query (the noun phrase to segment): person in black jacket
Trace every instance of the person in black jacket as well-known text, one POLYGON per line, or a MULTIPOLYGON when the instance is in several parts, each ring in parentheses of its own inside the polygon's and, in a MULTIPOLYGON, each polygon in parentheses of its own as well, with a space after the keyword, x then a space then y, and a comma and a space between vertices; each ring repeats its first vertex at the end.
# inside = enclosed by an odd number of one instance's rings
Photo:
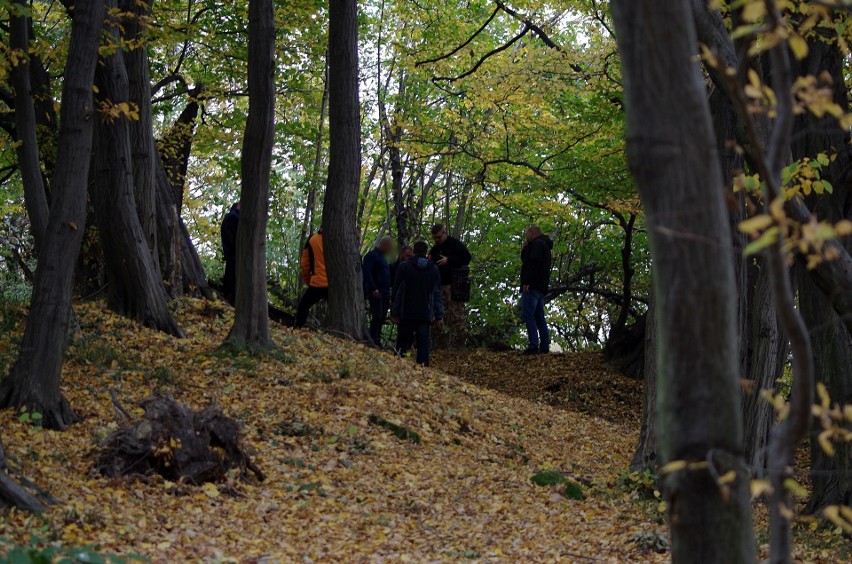
POLYGON ((398 325, 397 348, 399 356, 405 356, 412 344, 412 336, 417 338, 417 363, 425 366, 429 366, 430 332, 430 325, 440 329, 443 323, 444 309, 441 291, 440 276, 437 266, 425 256, 428 248, 426 242, 420 241, 413 246, 414 256, 399 266, 394 284, 394 299, 391 309, 391 320, 398 325))
POLYGON ((372 342, 376 347, 381 348, 381 338, 389 307, 392 287, 392 280, 386 256, 392 252, 394 247, 394 240, 385 236, 375 248, 365 255, 362 266, 364 294, 370 305, 371 318, 370 325, 370 334, 372 342))
POLYGON ((429 253, 429 257, 438 267, 441 279, 442 292, 446 313, 446 327, 436 342, 436 347, 447 348, 453 345, 463 345, 467 335, 464 307, 464 303, 452 300, 452 282, 454 270, 469 265, 471 261, 471 255, 464 243, 449 235, 445 225, 437 224, 432 227, 431 231, 435 244, 429 253))
POLYGON ((544 299, 549 289, 551 269, 551 250, 553 246, 553 241, 542 233, 538 226, 530 226, 526 232, 526 240, 521 255, 522 260, 521 277, 522 296, 521 301, 521 316, 527 327, 529 343, 528 348, 524 351, 525 355, 544 353, 548 353, 550 345, 550 335, 544 312, 544 299))
POLYGON ((223 220, 220 231, 222 247, 225 263, 225 271, 223 281, 223 291, 225 299, 234 306, 235 298, 236 270, 236 243, 240 214, 240 203, 236 202, 231 208, 223 220))

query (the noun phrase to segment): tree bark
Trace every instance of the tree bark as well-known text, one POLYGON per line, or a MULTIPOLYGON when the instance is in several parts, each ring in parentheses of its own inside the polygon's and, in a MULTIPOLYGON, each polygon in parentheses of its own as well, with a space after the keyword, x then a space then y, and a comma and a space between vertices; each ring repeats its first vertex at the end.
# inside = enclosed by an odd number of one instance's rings
POLYGON ((16 2, 13 8, 20 12, 10 16, 10 48, 24 53, 18 63, 12 70, 12 81, 15 91, 15 127, 18 144, 16 148, 19 169, 24 190, 24 199, 37 254, 40 249, 46 236, 48 216, 48 203, 41 169, 36 129, 37 124, 30 75, 28 17, 22 14, 29 9, 24 2, 16 2))
POLYGON ((619 0, 612 3, 625 83, 628 159, 646 214, 654 266, 658 355, 657 394, 659 454, 661 464, 678 460, 708 464, 708 469, 684 469, 665 478, 672 535, 672 557, 674 562, 754 562, 755 556, 747 472, 742 455, 742 421, 740 406, 733 262, 721 172, 704 83, 695 59, 697 36, 689 4, 662 0, 619 0), (733 470, 734 480, 723 487, 717 479, 733 470))
POLYGON ((242 174, 240 223, 237 236, 236 311, 234 323, 225 344, 253 349, 264 349, 273 346, 269 331, 266 268, 266 231, 269 202, 269 186, 274 138, 275 96, 274 73, 275 26, 273 0, 249 0, 249 50, 248 75, 249 109, 241 157, 242 174))
POLYGON ((642 418, 639 441, 630 466, 631 471, 649 471, 656 474, 659 469, 656 424, 657 378, 657 327, 653 292, 651 292, 648 310, 646 318, 644 362, 644 378, 642 418))
POLYGON ((3 447, 0 443, 0 506, 12 506, 26 511, 35 512, 43 511, 44 507, 37 497, 25 489, 12 478, 7 472, 8 467, 3 447))
POLYGON ((0 406, 22 408, 41 413, 45 428, 61 429, 77 420, 76 415, 61 395, 60 376, 71 310, 72 277, 76 260, 80 250, 86 217, 86 187, 92 151, 92 126, 95 114, 92 96, 92 87, 105 9, 102 1, 83 2, 75 9, 63 84, 60 134, 55 178, 53 182, 53 202, 49 213, 47 231, 39 257, 30 309, 18 359, 9 376, 0 383, 0 406))
POLYGON ((195 130, 195 126, 200 106, 197 98, 203 90, 200 85, 189 92, 191 97, 186 106, 159 145, 159 151, 165 172, 173 193, 172 199, 177 207, 179 216, 182 207, 186 178, 195 130))
MULTIPOLYGON (((108 306, 118 313, 139 321, 145 325, 179 337, 184 336, 167 307, 167 298, 160 275, 137 213, 134 192, 133 161, 128 117, 120 112, 111 115, 102 111, 95 121, 93 143, 94 147, 93 178, 91 193, 108 276, 108 306)), ((106 55, 98 66, 95 77, 97 88, 96 101, 103 108, 109 109, 128 100, 128 78, 121 51, 106 55)), ((117 22, 107 21, 105 29, 108 37, 114 42, 119 42, 117 22)), ((109 9, 116 7, 116 0, 106 0, 109 9)))
POLYGON ((156 206, 155 165, 155 148, 151 110, 151 88, 146 33, 146 27, 149 23, 152 0, 121 0, 121 7, 126 13, 122 26, 125 39, 133 43, 133 47, 124 55, 128 79, 129 102, 137 107, 139 115, 138 119, 128 121, 128 126, 130 138, 136 210, 145 240, 158 270, 156 206))
POLYGON ((358 76, 358 37, 357 0, 330 0, 329 21, 329 119, 330 140, 329 171, 322 219, 326 265, 329 281, 329 328, 332 332, 360 341, 367 341, 364 303, 362 291, 359 237, 356 231, 356 216, 361 167, 359 85, 358 76))

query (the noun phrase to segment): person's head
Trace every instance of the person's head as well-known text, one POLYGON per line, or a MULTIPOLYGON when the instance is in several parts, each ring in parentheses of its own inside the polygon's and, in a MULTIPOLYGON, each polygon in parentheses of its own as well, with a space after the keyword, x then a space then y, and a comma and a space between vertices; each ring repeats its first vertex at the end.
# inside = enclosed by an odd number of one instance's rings
POLYGON ((448 239, 448 234, 446 228, 443 224, 434 224, 431 229, 431 233, 435 243, 440 244, 444 243, 448 239))
POLYGON ((533 240, 542 235, 541 229, 538 226, 534 225, 527 228, 525 236, 528 242, 533 240))
POLYGON ((426 256, 428 249, 428 244, 424 241, 417 241, 413 246, 412 250, 414 256, 426 256))
POLYGON ((383 237, 379 242, 375 248, 383 255, 387 255, 393 251, 394 245, 394 240, 389 237, 383 237))
POLYGON ((403 261, 407 260, 413 256, 413 248, 409 245, 405 245, 400 248, 399 253, 399 261, 403 261))

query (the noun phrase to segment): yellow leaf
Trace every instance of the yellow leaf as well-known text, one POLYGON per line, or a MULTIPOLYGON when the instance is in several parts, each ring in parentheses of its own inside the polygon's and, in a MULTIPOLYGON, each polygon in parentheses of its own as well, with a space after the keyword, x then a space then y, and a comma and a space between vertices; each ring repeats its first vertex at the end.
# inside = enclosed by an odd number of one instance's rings
POLYGON ((665 475, 669 474, 685 469, 687 466, 687 462, 684 460, 676 460, 670 462, 666 464, 660 469, 660 474, 665 475))
POLYGON ((835 450, 834 446, 831 441, 832 432, 830 430, 826 430, 819 434, 818 439, 820 446, 825 453, 830 456, 835 456, 835 450))
POLYGON ((739 224, 738 229, 744 233, 756 233, 769 227, 773 222, 773 218, 765 214, 758 215, 743 221, 739 224))
POLYGON ((755 499, 765 494, 769 495, 773 491, 769 481, 765 480, 752 480, 750 485, 751 495, 752 499, 755 499))
POLYGON ((797 60, 803 60, 808 54, 809 48, 807 42, 802 37, 797 34, 793 34, 789 37, 788 42, 789 46, 793 54, 797 60))
POLYGON ((220 492, 217 486, 211 482, 207 482, 202 486, 202 490, 204 494, 211 498, 215 498, 219 496, 220 492))
POLYGON ((735 470, 730 470, 718 478, 718 483, 723 485, 732 483, 736 480, 737 474, 735 470))

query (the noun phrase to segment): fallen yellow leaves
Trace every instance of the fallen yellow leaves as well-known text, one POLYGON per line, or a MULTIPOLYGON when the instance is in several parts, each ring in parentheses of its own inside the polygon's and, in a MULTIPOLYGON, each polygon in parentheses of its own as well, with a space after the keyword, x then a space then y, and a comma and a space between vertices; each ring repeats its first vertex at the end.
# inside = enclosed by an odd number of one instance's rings
MULTIPOLYGON (((156 562, 212 561, 440 561, 466 559, 489 561, 574 561, 586 556, 611 561, 666 561, 666 555, 643 551, 631 538, 666 533, 656 510, 659 500, 646 501, 616 487, 619 473, 627 468, 638 429, 637 385, 610 394, 606 388, 621 380, 599 364, 596 354, 579 359, 584 384, 578 404, 599 394, 611 411, 607 418, 560 409, 467 384, 449 375, 320 334, 274 328, 274 338, 282 350, 260 358, 224 355, 216 351, 230 327, 233 311, 221 305, 211 314, 207 303, 185 298, 176 313, 189 338, 172 339, 105 312, 97 302, 75 307, 86 335, 70 349, 64 372, 64 394, 85 420, 62 433, 35 431, 10 411, 0 413, 6 450, 32 479, 60 500, 42 516, 9 511, 0 522, 0 535, 24 544, 34 535, 70 546, 98 545, 108 552, 145 555, 156 562), (105 479, 91 472, 96 447, 120 422, 110 392, 136 417, 142 413, 136 404, 156 391, 164 391, 197 410, 215 404, 240 423, 245 448, 268 477, 263 483, 244 483, 235 477, 218 484, 190 485, 153 476, 124 479, 105 479), (535 486, 529 478, 548 469, 582 483, 585 500, 570 500, 553 488, 535 486)), ((501 375, 514 363, 516 378, 526 377, 520 357, 507 355, 498 358, 501 375)), ((493 359, 473 353, 465 361, 486 371, 493 359)), ((0 334, 0 348, 7 347, 24 326, 19 322, 14 331, 0 334)), ((574 368, 565 363, 554 380, 575 378, 574 368)), ((574 393, 570 385, 555 395, 574 393)), ((536 362, 564 362, 564 357, 536 362)))

